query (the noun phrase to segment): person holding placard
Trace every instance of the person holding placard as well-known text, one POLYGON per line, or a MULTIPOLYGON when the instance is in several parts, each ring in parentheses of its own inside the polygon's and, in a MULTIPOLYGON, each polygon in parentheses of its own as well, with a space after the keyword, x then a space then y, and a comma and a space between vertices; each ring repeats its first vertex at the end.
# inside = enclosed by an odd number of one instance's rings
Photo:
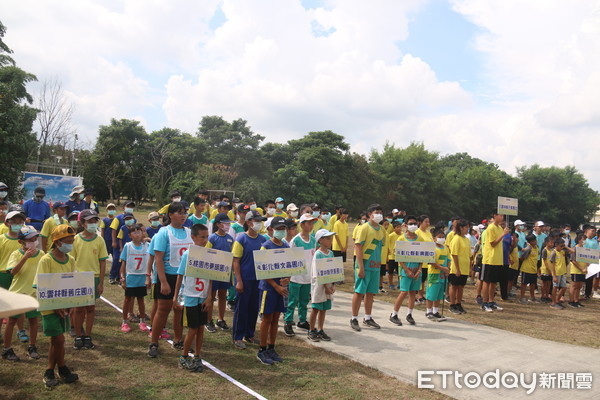
MULTIPOLYGON (((589 264, 582 262, 575 261, 575 249, 573 249, 573 255, 570 262, 571 283, 569 289, 569 306, 576 308, 580 308, 585 307, 580 302, 580 298, 579 298, 581 289, 586 281, 585 277, 587 273, 587 268, 589 264)), ((584 234, 579 234, 576 239, 576 247, 583 248, 586 237, 584 234)))
POLYGON ((379 279, 381 264, 381 258, 383 245, 386 238, 386 233, 379 223, 383 220, 382 207, 378 204, 371 204, 367 210, 368 222, 363 225, 357 235, 355 244, 356 256, 356 261, 354 266, 355 276, 355 292, 352 299, 352 316, 350 322, 350 327, 356 331, 361 331, 358 321, 358 315, 362 301, 364 298, 365 315, 363 321, 363 325, 376 329, 380 329, 380 325, 375 322, 371 315, 374 298, 374 295, 378 293, 379 279))
MULTIPOLYGON (((275 349, 275 345, 277 334, 280 314, 285 312, 284 297, 288 297, 288 288, 289 278, 275 278, 271 279, 264 279, 259 281, 260 299, 260 312, 262 315, 262 320, 260 326, 260 348, 257 354, 257 359, 266 365, 272 365, 277 362, 282 362, 283 360, 278 354, 275 349)), ((284 217, 276 216, 271 220, 271 226, 273 230, 273 238, 262 243, 261 250, 269 250, 287 248, 291 247, 287 243, 283 242, 286 234, 286 225, 284 217)))
MULTIPOLYGON (((290 337, 295 335, 293 328, 294 324, 294 313, 297 308, 299 320, 297 326, 302 329, 309 330, 310 326, 307 320, 307 308, 310 301, 311 281, 311 276, 310 269, 307 265, 307 273, 291 277, 288 289, 288 302, 284 320, 285 320, 284 331, 285 335, 290 337)), ((311 259, 314 254, 317 243, 314 236, 311 233, 313 229, 315 218, 310 214, 306 213, 301 216, 299 221, 300 225, 300 233, 295 236, 290 243, 291 248, 297 247, 302 248, 309 253, 311 259)))
MULTIPOLYGON (((45 336, 50 337, 50 344, 48 358, 48 369, 45 371, 43 380, 47 388, 51 388, 55 386, 59 383, 55 375, 55 369, 58 365, 58 375, 66 383, 74 383, 79 379, 78 375, 73 373, 66 365, 65 360, 64 333, 69 331, 70 326, 69 317, 70 309, 55 309, 57 310, 41 311, 42 317, 43 332, 45 336)), ((36 288, 39 274, 75 272, 75 259, 68 254, 72 251, 75 238, 75 231, 72 227, 65 225, 58 225, 52 233, 53 241, 52 250, 40 259, 33 285, 36 288)))
MULTIPOLYGON (((75 237, 72 255, 76 261, 76 272, 84 272, 89 271, 94 272, 94 285, 95 299, 99 298, 103 291, 103 287, 106 265, 106 261, 108 257, 104 240, 97 233, 99 217, 97 213, 90 209, 85 209, 80 214, 80 221, 85 229, 75 237)), ((76 334, 74 341, 74 348, 78 350, 83 348, 88 349, 92 349, 95 347, 92 341, 91 335, 94 323, 96 313, 95 304, 83 307, 77 307, 74 311, 74 326, 76 334), (85 336, 83 336, 83 327, 84 319, 86 324, 85 329, 85 336)))
POLYGON ((259 308, 259 295, 258 282, 256 277, 253 252, 260 249, 262 245, 266 240, 263 236, 259 234, 263 227, 263 222, 267 219, 255 210, 251 210, 246 214, 245 221, 247 228, 246 232, 238 235, 232 249, 233 257, 233 269, 236 281, 237 299, 235 307, 232 325, 232 338, 235 347, 239 349, 246 349, 246 343, 255 343, 254 334, 259 308))
POLYGON ((123 320, 121 326, 121 331, 127 333, 131 331, 129 322, 135 322, 134 306, 135 298, 137 300, 139 315, 139 329, 143 332, 147 332, 151 330, 146 323, 146 317, 144 298, 147 294, 147 288, 145 283, 148 254, 148 244, 143 241, 144 226, 140 224, 135 224, 129 231, 131 242, 126 243, 120 256, 121 262, 121 269, 120 274, 122 287, 125 291, 125 296, 123 306, 123 320))
MULTIPOLYGON (((193 244, 189 229, 183 227, 187 217, 187 212, 184 204, 175 202, 169 205, 167 213, 169 224, 158 232, 153 239, 154 243, 155 264, 157 279, 154 289, 154 298, 158 299, 158 307, 152 323, 152 336, 148 352, 148 357, 155 358, 158 354, 158 340, 165 325, 173 305, 175 294, 174 290, 177 279, 177 273, 182 254, 193 244)), ((174 309, 174 334, 173 347, 179 350, 183 348, 182 334, 183 329, 181 324, 182 318, 182 309, 174 309)))
POLYGON ((448 262, 450 258, 450 251, 446 244, 445 232, 442 228, 436 230, 433 234, 436 245, 435 263, 430 263, 428 267, 428 275, 426 295, 427 304, 426 317, 431 320, 435 320, 441 322, 447 319, 439 313, 439 307, 440 301, 443 301, 445 296, 447 277, 450 271, 448 267, 448 262))
MULTIPOLYGON (((186 249, 182 256, 177 273, 177 280, 174 292, 175 309, 182 311, 185 323, 188 328, 188 331, 182 346, 182 353, 179 359, 179 366, 184 369, 193 372, 202 372, 204 367, 201 358, 204 330, 203 328, 206 324, 208 320, 208 309, 212 301, 212 282, 205 279, 187 276, 186 271, 188 265, 189 249, 186 249), (193 358, 188 355, 193 342, 195 343, 194 354, 193 358), (182 298, 182 304, 177 302, 176 298, 182 298)), ((208 231, 207 227, 201 224, 194 224, 191 230, 191 237, 195 246, 205 247, 208 243, 208 231)))
POLYGON ((329 341, 332 339, 323 330, 325 319, 326 311, 332 309, 332 298, 335 291, 335 283, 321 284, 317 284, 317 270, 315 264, 317 259, 330 258, 335 257, 331 249, 332 245, 332 237, 337 233, 321 229, 316 234, 315 239, 319 247, 315 252, 312 263, 311 289, 312 307, 310 318, 310 328, 308 332, 308 339, 312 341, 329 341))
MULTIPOLYGON (((7 269, 13 277, 11 285, 9 289, 10 292, 19 293, 35 297, 35 289, 33 289, 33 283, 37 270, 39 261, 45 253, 37 248, 39 234, 33 226, 24 226, 18 234, 18 240, 22 247, 11 254, 8 262, 7 269)), ((41 358, 36 348, 38 328, 38 318, 41 314, 36 310, 28 311, 24 316, 28 319, 29 325, 29 344, 27 348, 27 353, 30 358, 35 359, 41 358)), ((2 358, 11 361, 18 361, 19 357, 14 352, 11 346, 14 326, 24 315, 16 315, 8 318, 7 326, 5 331, 4 340, 4 349, 2 353, 2 358)))
POLYGON ((505 235, 510 234, 510 230, 507 226, 503 229, 501 225, 504 221, 504 216, 493 211, 493 222, 488 227, 485 232, 485 241, 483 251, 483 263, 481 275, 483 283, 482 286, 482 310, 488 312, 504 310, 494 302, 495 292, 497 283, 500 281, 501 271, 504 262, 503 257, 503 248, 502 241, 505 235))
MULTIPOLYGON (((403 325, 398 315, 398 313, 407 294, 409 299, 406 319, 409 324, 415 325, 416 323, 412 315, 414 308, 416 297, 416 293, 421 289, 421 280, 420 276, 422 272, 422 263, 412 262, 399 262, 401 268, 400 292, 395 302, 393 311, 389 317, 389 321, 399 326, 403 325)), ((407 232, 397 240, 402 241, 425 241, 415 233, 418 230, 417 219, 413 216, 406 216, 407 232)))
MULTIPOLYGON (((218 317, 216 325, 213 321, 213 302, 208 303, 208 322, 205 327, 209 332, 214 333, 217 331, 217 327, 223 330, 228 330, 229 327, 224 319, 227 300, 227 293, 231 286, 231 282, 212 281, 211 285, 212 289, 212 298, 218 298, 218 317)), ((213 227, 217 228, 216 232, 209 235, 206 247, 215 249, 227 252, 231 252, 234 240, 228 233, 232 222, 226 213, 220 213, 215 217, 213 227)))
MULTIPOLYGON (((430 242, 434 241, 432 234, 430 230, 430 220, 429 216, 425 215, 420 215, 417 220, 419 227, 415 233, 419 238, 420 241, 430 242)), ((425 304, 425 282, 427 281, 427 277, 428 271, 427 264, 424 263, 420 266, 422 267, 421 274, 421 285, 418 293, 417 304, 425 304)), ((452 239, 447 239, 449 243, 452 239)), ((451 260, 448 262, 451 263, 451 260)))

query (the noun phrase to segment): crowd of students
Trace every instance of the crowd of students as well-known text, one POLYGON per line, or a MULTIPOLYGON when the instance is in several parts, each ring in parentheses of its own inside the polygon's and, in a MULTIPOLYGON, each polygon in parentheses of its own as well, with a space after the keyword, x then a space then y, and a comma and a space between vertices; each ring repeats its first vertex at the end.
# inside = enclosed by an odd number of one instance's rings
MULTIPOLYGON (((315 203, 297 206, 279 197, 259 207, 254 199, 230 199, 226 194, 210 200, 208 191, 200 190, 189 205, 176 190, 171 195, 171 202, 148 216, 146 225, 135 219, 135 202, 126 202, 120 214, 114 203, 107 204, 105 218, 99 215, 92 199, 81 186, 73 190, 71 201, 81 210, 59 201, 51 205, 52 213, 40 223, 27 216, 22 207, 0 199, 0 287, 35 297, 36 275, 42 273, 88 271, 94 272, 95 298, 103 293, 106 273, 109 284, 120 285, 124 289, 123 312, 120 330, 125 334, 131 333, 133 323, 149 336, 148 357, 158 357, 160 339, 172 339, 172 347, 180 351, 178 365, 187 371, 200 372, 203 368, 201 357, 204 332, 231 331, 233 345, 242 351, 250 344, 258 345, 257 359, 269 366, 284 361, 276 350, 279 319, 283 317, 283 333, 290 338, 303 329, 310 341, 328 341, 332 339, 324 330, 327 310, 332 309, 335 284, 318 284, 314 264, 321 258, 342 257, 345 262, 350 239, 354 244, 354 289, 349 328, 360 332, 359 311, 364 306, 363 327, 380 329, 372 314, 374 297, 377 293, 398 290, 398 296, 390 311, 389 322, 402 326, 401 307, 406 303, 405 322, 415 326, 414 304, 425 304, 425 318, 444 322, 440 302, 449 301, 449 311, 455 314, 466 313, 463 303, 463 290, 469 278, 476 283, 476 301, 483 312, 503 311, 496 301, 498 284, 502 300, 508 300, 521 277, 519 303, 548 302, 553 309, 563 309, 568 279, 569 283, 568 305, 574 308, 583 307, 582 301, 598 295, 599 275, 586 280, 587 264, 575 261, 575 247, 599 248, 596 228, 587 225, 573 237, 569 225, 554 230, 538 221, 529 235, 522 220, 515 221, 510 230, 501 214, 493 213, 477 226, 459 217, 432 225, 427 215, 413 216, 397 208, 386 214, 378 204, 369 205, 350 235, 347 222, 348 211, 337 205, 333 213, 315 203), (310 258, 306 273, 289 277, 257 280, 254 264, 254 251, 301 247, 310 258), (233 259, 231 282, 212 281, 185 275, 191 245, 231 252, 233 259), (435 242, 435 263, 396 262, 395 248, 398 241, 435 242), (226 307, 233 311, 231 328, 225 320, 226 307), (172 312, 173 337, 165 329, 172 312), (149 293, 152 302, 149 315, 144 301, 149 293), (255 330, 260 316, 258 338, 255 330), (107 268, 110 253, 113 262, 107 268)), ((2 359, 18 361, 19 357, 12 348, 13 332, 17 325, 17 340, 27 344, 26 354, 38 360, 37 343, 38 319, 41 315, 43 334, 50 338, 48 365, 43 377, 46 387, 54 387, 60 379, 68 383, 78 381, 78 376, 70 371, 65 362, 65 333, 73 331, 73 349, 93 349, 95 304, 70 310, 34 311, 8 318, 4 333, 2 359), (24 328, 24 318, 29 321, 29 334, 24 328)), ((36 204, 44 197, 38 189, 36 204)))

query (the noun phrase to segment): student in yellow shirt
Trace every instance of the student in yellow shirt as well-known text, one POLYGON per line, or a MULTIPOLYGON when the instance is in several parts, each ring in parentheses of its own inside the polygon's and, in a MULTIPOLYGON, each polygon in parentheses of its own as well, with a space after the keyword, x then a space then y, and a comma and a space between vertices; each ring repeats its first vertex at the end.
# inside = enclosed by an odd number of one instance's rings
POLYGON ((448 262, 450 255, 450 251, 446 244, 445 233, 443 229, 437 229, 433 234, 436 243, 435 260, 437 262, 429 264, 428 269, 428 276, 426 296, 427 302, 426 318, 440 322, 447 320, 444 316, 439 313, 439 307, 440 301, 444 301, 447 279, 449 273, 448 262))
POLYGON ((348 223, 347 225, 348 212, 344 207, 338 210, 339 214, 339 218, 335 223, 332 230, 335 234, 333 237, 333 253, 335 257, 342 257, 343 262, 346 262, 348 242, 348 223))
POLYGON ((381 227, 384 232, 384 238, 381 251, 382 251, 381 258, 379 286, 379 293, 386 293, 386 291, 383 287, 383 282, 384 278, 387 274, 387 259, 389 251, 388 242, 388 232, 387 234, 388 229, 391 225, 389 221, 384 218, 380 223, 381 227))
POLYGON ((485 232, 485 242, 483 250, 483 263, 481 275, 483 283, 482 286, 482 310, 488 312, 492 312, 496 310, 501 311, 502 309, 494 301, 496 286, 500 279, 501 270, 503 263, 503 248, 502 241, 505 236, 511 233, 509 227, 502 228, 501 225, 504 221, 504 216, 493 211, 493 222, 487 228, 485 232))
POLYGON ((324 225, 323 220, 321 217, 321 208, 317 203, 313 203, 311 206, 312 210, 312 214, 314 218, 316 218, 313 228, 312 234, 315 235, 318 230, 326 228, 325 227, 325 223, 324 225))
POLYGON ((389 289, 393 290, 396 288, 394 284, 394 274, 398 275, 398 263, 395 259, 395 244, 403 234, 402 229, 403 224, 399 219, 395 219, 392 224, 394 230, 388 236, 388 245, 387 268, 387 273, 389 289))
POLYGON ((341 213, 343 206, 339 205, 336 205, 334 208, 334 213, 331 217, 329 222, 331 225, 332 229, 337 221, 340 219, 341 213))
MULTIPOLYGON (((416 232, 415 232, 420 241, 432 242, 434 241, 433 236, 430 229, 430 220, 429 216, 425 215, 421 215, 417 218, 417 222, 419 227, 416 232)), ((428 266, 424 263, 422 264, 421 279, 421 287, 418 293, 417 304, 426 304, 425 295, 425 282, 427 282, 428 266)))
MULTIPOLYGON (((580 308, 584 306, 580 302, 580 291, 583 286, 587 272, 588 263, 578 262, 575 259, 575 249, 572 249, 571 262, 570 266, 571 280, 569 291, 569 306, 576 308, 580 308)), ((576 239, 576 247, 583 247, 586 240, 586 234, 579 234, 576 239)))
POLYGON ((8 226, 4 224, 4 223, 6 216, 7 211, 8 213, 9 206, 8 202, 4 201, 5 200, 0 200, 0 235, 3 235, 9 231, 8 226))
MULTIPOLYGON (((84 229, 80 234, 75 236, 72 254, 76 261, 75 268, 77 272, 94 272, 95 299, 99 298, 103 291, 103 285, 106 267, 106 261, 108 257, 104 240, 97 234, 99 217, 95 211, 88 209, 84 209, 80 214, 80 222, 84 229)), ((74 326, 76 334, 74 341, 74 349, 78 350, 83 349, 93 349, 94 347, 91 336, 96 312, 95 305, 75 308, 74 319, 74 326), (86 324, 85 329, 85 337, 82 333, 84 319, 86 324)))
POLYGON ((42 229, 40 233, 42 244, 42 248, 45 251, 50 251, 53 242, 51 234, 55 227, 59 225, 68 223, 65 217, 66 217, 67 205, 61 202, 55 202, 52 206, 53 212, 54 210, 54 215, 47 219, 44 223, 42 229))
MULTIPOLYGON (((38 232, 31 226, 24 226, 18 234, 19 243, 22 247, 11 254, 8 264, 8 269, 13 277, 9 291, 35 297, 35 289, 33 289, 33 283, 39 261, 44 254, 44 252, 37 249, 38 232)), ((38 318, 41 314, 36 309, 25 313, 25 317, 29 320, 29 344, 27 348, 27 353, 30 358, 35 359, 41 358, 36 348, 38 327, 38 318)), ((22 314, 9 317, 4 337, 4 350, 1 358, 11 361, 18 361, 19 357, 14 352, 11 346, 14 326, 23 316, 22 314)), ((23 330, 22 334, 26 334, 23 330)))
POLYGON ((257 211, 261 216, 265 216, 265 212, 263 209, 263 208, 257 206, 257 202, 252 198, 248 198, 245 204, 249 206, 250 211, 257 211))
POLYGON ((517 232, 511 232, 511 248, 509 256, 509 269, 507 278, 507 292, 509 296, 514 284, 518 277, 519 271, 519 252, 517 244, 519 238, 517 232))
MULTIPOLYGON (((554 241, 547 237, 543 240, 544 247, 541 251, 540 259, 541 263, 539 261, 540 267, 540 278, 542 282, 541 299, 542 303, 551 303, 551 298, 552 276, 549 265, 548 266, 549 261, 548 261, 554 247, 554 241)), ((537 235, 536 240, 537 242, 537 235)))
POLYGON ((538 254, 539 250, 537 244, 536 235, 530 234, 526 236, 527 246, 522 250, 520 260, 521 258, 521 292, 520 303, 524 305, 528 303, 525 293, 527 286, 529 286, 530 296, 530 302, 538 302, 535 297, 535 290, 539 273, 537 266, 538 254))
POLYGON ((450 250, 453 261, 450 267, 449 281, 450 285, 450 298, 451 300, 450 311, 455 314, 464 314, 466 312, 462 306, 463 290, 470 272, 470 242, 466 235, 469 229, 469 225, 466 220, 462 219, 455 224, 455 234, 450 245, 450 250))
POLYGON ((553 277, 552 303, 551 307, 555 309, 565 309, 565 307, 560 300, 564 295, 567 287, 566 280, 567 269, 566 266, 566 257, 564 252, 565 244, 564 240, 561 238, 557 238, 554 242, 555 247, 548 259, 548 265, 553 277))
MULTIPOLYGON (((358 237, 360 233, 360 230, 364 225, 367 221, 367 218, 365 213, 360 213, 360 218, 358 222, 355 226, 352 233, 352 241, 355 242, 358 237)), ((356 249, 354 246, 353 260, 353 264, 357 263, 356 262, 356 249)))
MULTIPOLYGON (((55 375, 54 370, 58 365, 58 375, 66 383, 75 383, 79 378, 77 374, 72 373, 65 363, 64 333, 68 331, 70 326, 69 317, 70 309, 55 309, 57 310, 41 311, 44 336, 50 337, 50 342, 48 358, 48 369, 45 371, 43 381, 48 388, 58 385, 58 380, 55 375)), ((67 225, 58 225, 51 234, 54 240, 51 252, 45 255, 40 259, 33 286, 37 286, 37 279, 39 274, 75 272, 75 260, 67 254, 72 251, 75 234, 75 230, 71 227, 67 225)))
POLYGON ((285 219, 289 217, 288 216, 287 214, 284 210, 284 199, 281 197, 277 197, 275 201, 275 210, 272 216, 274 217, 277 216, 281 217, 285 219))
POLYGON ((297 206, 293 203, 289 203, 287 207, 286 206, 286 210, 288 217, 294 219, 297 223, 298 221, 298 214, 299 216, 298 210, 299 210, 297 206))

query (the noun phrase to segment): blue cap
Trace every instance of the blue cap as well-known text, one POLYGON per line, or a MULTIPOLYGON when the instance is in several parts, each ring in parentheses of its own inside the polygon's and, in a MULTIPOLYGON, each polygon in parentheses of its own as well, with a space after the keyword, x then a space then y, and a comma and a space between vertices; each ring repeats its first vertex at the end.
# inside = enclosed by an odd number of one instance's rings
POLYGON ((277 197, 275 200, 276 203, 283 202, 284 202, 284 199, 281 197, 277 197))
POLYGON ((215 224, 220 223, 231 223, 234 221, 231 221, 226 213, 221 213, 217 214, 214 220, 214 222, 215 224))

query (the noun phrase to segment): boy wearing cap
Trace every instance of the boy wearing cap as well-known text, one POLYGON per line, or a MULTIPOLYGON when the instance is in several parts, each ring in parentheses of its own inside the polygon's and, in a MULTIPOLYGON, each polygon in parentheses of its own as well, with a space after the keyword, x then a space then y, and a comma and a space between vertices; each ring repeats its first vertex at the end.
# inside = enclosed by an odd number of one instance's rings
MULTIPOLYGON (((293 330, 294 320, 294 313, 297 307, 299 320, 297 327, 308 331, 311 327, 307 321, 307 311, 310 300, 311 280, 311 275, 310 264, 307 262, 307 273, 300 275, 291 276, 288 291, 288 301, 287 308, 284 319, 285 323, 284 328, 285 335, 290 337, 295 335, 293 330)), ((303 248, 305 252, 305 260, 312 260, 317 244, 315 238, 311 233, 313 229, 315 219, 312 215, 307 213, 302 215, 300 219, 300 232, 291 240, 290 247, 296 247, 303 248)))
MULTIPOLYGON (((0 237, 0 287, 8 290, 12 282, 12 275, 7 270, 8 261, 12 253, 20 248, 21 246, 18 241, 18 235, 25 221, 25 215, 19 211, 10 211, 6 216, 4 224, 9 228, 8 232, 0 237)), ((0 319, 0 328, 2 323, 0 319)))
MULTIPOLYGON (((548 236, 544 231, 544 222, 542 221, 537 221, 534 225, 534 230, 533 234, 536 236, 537 244, 539 249, 543 249, 545 247, 544 243, 546 239, 548 236)), ((541 268, 542 264, 541 257, 541 252, 540 252, 538 260, 538 268, 541 268)))
POLYGON ((160 220, 160 216, 158 212, 150 212, 148 216, 149 225, 146 229, 146 233, 148 238, 150 239, 162 228, 160 220))
MULTIPOLYGON (((227 232, 230 230, 230 224, 233 223, 225 213, 219 213, 215 218, 213 226, 217 230, 208 236, 208 242, 205 247, 219 250, 227 252, 231 252, 234 240, 227 232)), ((212 289, 212 298, 218 298, 218 317, 216 326, 223 330, 228 330, 229 328, 224 318, 227 301, 227 293, 231 286, 231 282, 212 281, 211 285, 212 289)), ((213 304, 212 300, 208 306, 208 322, 206 326, 207 331, 213 333, 217 331, 215 324, 212 318, 213 312, 213 304)))
POLYGON ((71 198, 65 203, 68 207, 67 214, 69 214, 74 211, 82 212, 85 208, 85 204, 83 200, 85 196, 85 190, 83 186, 77 186, 72 189, 72 191, 69 196, 71 198))
MULTIPOLYGON (((80 213, 80 221, 83 226, 84 230, 75 237, 74 241, 73 250, 71 254, 75 259, 75 270, 78 272, 94 272, 95 299, 99 298, 103 291, 103 287, 106 265, 106 260, 108 257, 105 244, 102 238, 97 235, 98 224, 99 218, 97 213, 90 209, 86 209, 80 213)), ((88 349, 93 349, 94 347, 91 336, 95 317, 95 304, 83 307, 79 307, 75 309, 74 320, 74 326, 76 334, 74 341, 74 349, 79 350, 83 348, 88 349), (85 330, 86 336, 82 335, 83 323, 85 319, 86 325, 85 330)))
POLYGON ((526 239, 527 234, 525 232, 525 223, 519 219, 514 222, 515 233, 516 233, 518 238, 517 245, 519 257, 521 257, 522 253, 522 251, 526 246, 527 248, 528 243, 526 239))
POLYGON ((34 191, 34 195, 32 199, 25 201, 23 205, 23 209, 28 221, 37 231, 41 230, 45 220, 51 216, 49 204, 43 200, 46 194, 45 189, 41 187, 37 187, 34 191))
MULTIPOLYGON (((112 247, 113 259, 109 276, 109 284, 116 284, 119 282, 120 264, 120 254, 121 248, 117 239, 117 236, 124 224, 124 219, 127 214, 133 215, 135 207, 135 203, 129 200, 124 206, 124 212, 116 216, 112 221, 110 225, 111 230, 112 247)), ((133 225, 136 221, 134 219, 131 225, 133 225)))
POLYGON ((273 215, 274 217, 276 216, 281 217, 285 219, 289 217, 288 216, 287 214, 284 210, 284 199, 281 197, 277 197, 275 201, 275 210, 273 215))
POLYGON ((355 244, 356 253, 355 274, 355 292, 352 299, 352 316, 350 322, 350 327, 356 331, 361 331, 358 321, 358 315, 361 303, 364 297, 365 309, 365 316, 362 324, 377 329, 381 328, 373 319, 371 315, 374 298, 374 295, 378 292, 381 263, 381 258, 383 243, 386 239, 386 233, 379 223, 383 220, 382 207, 378 204, 372 204, 368 209, 367 213, 369 220, 359 231, 355 244))
MULTIPOLYGON (((50 337, 51 344, 49 348, 48 361, 48 369, 45 371, 43 380, 47 388, 55 387, 58 383, 54 370, 58 365, 58 373, 65 383, 73 383, 79 379, 77 374, 72 373, 65 363, 64 333, 68 331, 70 326, 69 317, 70 309, 56 309, 56 310, 41 311, 44 336, 50 337)), ((67 254, 72 251, 75 235, 75 231, 72 227, 65 225, 59 225, 52 233, 54 240, 51 252, 41 257, 34 281, 34 287, 36 287, 39 274, 75 272, 75 260, 67 254)))
POLYGON ((45 221, 42 228, 40 233, 42 245, 42 249, 46 252, 50 251, 53 242, 52 233, 55 227, 62 224, 68 224, 68 221, 65 219, 67 207, 65 203, 59 202, 55 202, 52 207, 54 214, 45 221))
POLYGON ((298 207, 293 203, 289 203, 286 209, 288 218, 293 218, 291 219, 297 220, 298 216, 298 207))
MULTIPOLYGON (((38 232, 31 226, 24 226, 18 234, 19 243, 22 247, 12 253, 9 259, 7 270, 12 274, 13 278, 9 291, 23 294, 35 297, 35 291, 33 288, 33 283, 40 259, 45 253, 37 249, 38 232)), ((29 344, 27 348, 27 353, 30 358, 35 359, 41 358, 36 349, 38 326, 38 318, 41 314, 35 309, 24 314, 28 318, 30 331, 29 334, 29 344)), ((9 317, 4 338, 4 350, 1 358, 11 361, 18 361, 19 357, 14 352, 11 346, 14 326, 23 315, 18 315, 9 317)), ((26 331, 21 331, 19 337, 26 335, 26 331)))
POLYGON ((287 243, 290 244, 293 239, 297 234, 297 223, 295 219, 291 218, 287 218, 285 221, 286 225, 286 236, 283 240, 287 243))

